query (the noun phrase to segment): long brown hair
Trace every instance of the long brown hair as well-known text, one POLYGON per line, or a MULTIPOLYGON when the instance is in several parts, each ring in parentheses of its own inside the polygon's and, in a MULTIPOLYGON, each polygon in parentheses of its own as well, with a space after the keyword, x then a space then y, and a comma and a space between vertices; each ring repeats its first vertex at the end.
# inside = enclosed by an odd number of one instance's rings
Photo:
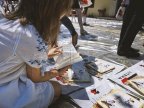
POLYGON ((5 15, 8 19, 12 19, 19 18, 22 25, 25 25, 29 23, 32 23, 38 31, 44 40, 53 46, 54 45, 55 45, 57 40, 57 36, 59 32, 60 18, 63 14, 68 13, 71 8, 73 1, 74 0, 21 0, 18 6, 19 6, 17 10, 13 12, 9 12, 9 13, 5 15))

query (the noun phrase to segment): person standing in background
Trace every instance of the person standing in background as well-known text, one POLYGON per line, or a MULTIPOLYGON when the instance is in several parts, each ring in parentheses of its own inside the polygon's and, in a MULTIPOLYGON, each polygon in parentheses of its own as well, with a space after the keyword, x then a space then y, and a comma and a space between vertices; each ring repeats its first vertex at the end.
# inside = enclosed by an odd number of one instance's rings
POLYGON ((78 19, 78 21, 80 28, 80 32, 81 36, 86 35, 88 35, 87 31, 84 30, 82 19, 82 10, 80 4, 80 0, 73 0, 74 2, 73 7, 72 5, 72 9, 74 9, 76 11, 78 19))
POLYGON ((119 56, 134 57, 138 57, 141 55, 138 52, 140 51, 131 47, 131 46, 137 34, 142 26, 144 19, 144 14, 140 12, 143 10, 144 10, 144 5, 143 7, 144 1, 144 0, 130 0, 130 2, 126 10, 123 18, 123 22, 120 35, 120 39, 118 45, 117 53, 119 56))
POLYGON ((87 17, 87 13, 89 8, 94 8, 94 6, 95 0, 91 0, 92 4, 89 6, 83 8, 83 25, 86 26, 91 26, 87 23, 87 19, 86 21, 87 17))

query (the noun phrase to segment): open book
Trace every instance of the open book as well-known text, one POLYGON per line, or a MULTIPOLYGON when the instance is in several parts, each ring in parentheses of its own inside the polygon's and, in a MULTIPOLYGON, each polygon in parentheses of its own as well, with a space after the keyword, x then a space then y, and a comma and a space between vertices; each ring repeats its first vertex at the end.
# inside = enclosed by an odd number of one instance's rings
POLYGON ((54 57, 54 61, 55 63, 54 64, 50 66, 49 64, 49 66, 45 66, 44 69, 44 71, 48 71, 52 69, 60 69, 65 67, 69 65, 71 65, 78 62, 84 60, 82 58, 76 50, 72 44, 66 44, 62 46, 62 49, 63 53, 58 56, 56 56, 54 57))
POLYGON ((61 55, 57 56, 54 57, 55 63, 55 65, 56 69, 60 69, 66 66, 71 65, 78 62, 84 60, 82 58, 76 50, 72 44, 69 44, 62 46, 62 49, 63 53, 61 55))

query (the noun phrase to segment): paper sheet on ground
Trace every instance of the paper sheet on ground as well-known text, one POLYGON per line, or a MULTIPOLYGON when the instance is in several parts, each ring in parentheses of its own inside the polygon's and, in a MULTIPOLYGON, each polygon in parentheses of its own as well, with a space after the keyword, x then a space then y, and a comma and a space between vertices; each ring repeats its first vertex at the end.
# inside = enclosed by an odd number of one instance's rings
POLYGON ((91 74, 95 74, 95 76, 102 78, 108 79, 106 78, 112 77, 112 75, 114 75, 119 72, 123 70, 125 67, 124 65, 118 63, 114 63, 106 61, 101 59, 95 58, 95 60, 91 62, 94 64, 94 65, 91 67, 95 69, 90 69, 92 68, 88 69, 91 74))
MULTIPOLYGON (((112 76, 114 77, 109 77, 109 79, 110 79, 126 88, 127 89, 135 93, 140 95, 141 96, 143 95, 136 90, 127 84, 127 81, 131 80, 133 78, 138 76, 139 77, 144 77, 144 73, 143 75, 144 69, 144 61, 141 61, 139 62, 138 63, 123 71, 115 75, 112 76)), ((139 82, 142 83, 143 86, 144 82, 143 80, 143 82, 139 82)), ((144 98, 144 95, 143 96, 144 98)))

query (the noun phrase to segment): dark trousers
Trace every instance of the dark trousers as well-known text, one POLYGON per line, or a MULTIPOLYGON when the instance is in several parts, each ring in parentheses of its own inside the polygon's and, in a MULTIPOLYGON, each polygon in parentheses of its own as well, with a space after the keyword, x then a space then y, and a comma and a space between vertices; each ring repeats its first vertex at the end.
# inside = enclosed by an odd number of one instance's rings
POLYGON ((61 22, 70 32, 73 37, 76 33, 77 35, 77 32, 76 32, 74 27, 70 19, 66 16, 64 16, 63 18, 62 16, 61 22))
POLYGON ((126 10, 126 11, 123 18, 123 23, 120 35, 120 38, 118 46, 118 50, 126 50, 130 48, 134 40, 142 25, 144 20, 144 13, 142 12, 144 9, 144 0, 130 0, 130 3, 126 10))

